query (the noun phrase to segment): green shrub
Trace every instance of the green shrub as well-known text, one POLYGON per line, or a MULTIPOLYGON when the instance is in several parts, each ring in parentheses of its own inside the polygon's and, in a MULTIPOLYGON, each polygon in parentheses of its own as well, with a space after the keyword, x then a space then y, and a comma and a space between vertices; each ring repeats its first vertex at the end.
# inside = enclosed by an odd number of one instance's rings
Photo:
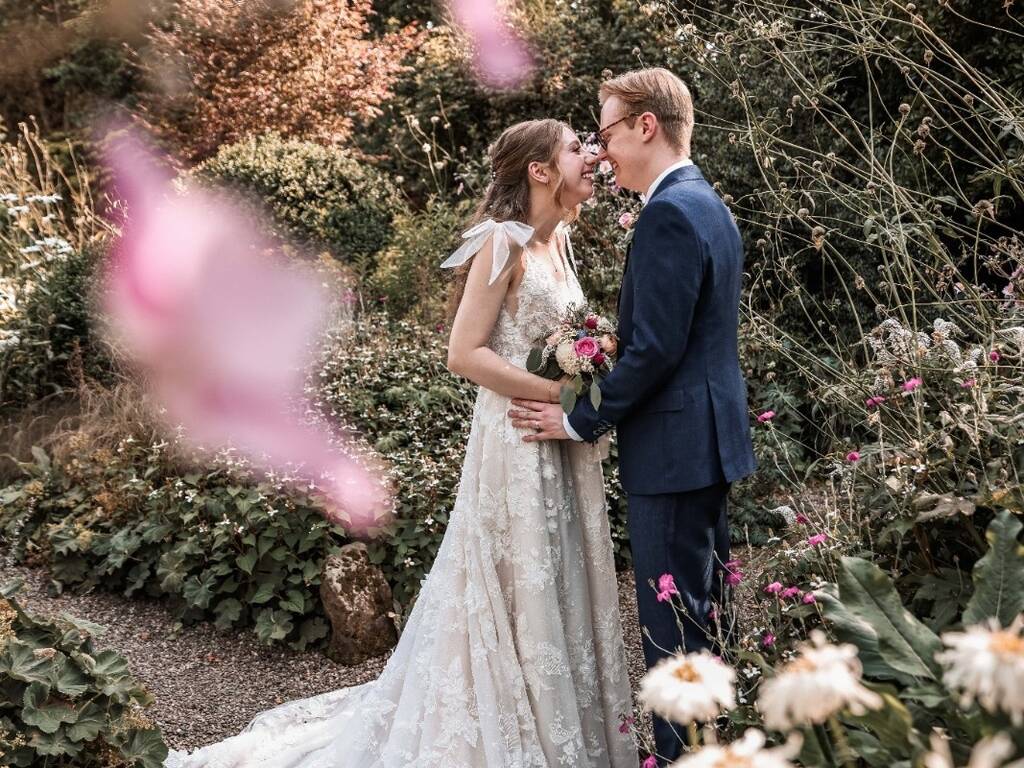
POLYGON ((158 727, 144 716, 143 710, 153 702, 152 696, 131 677, 126 660, 114 651, 96 649, 93 637, 103 632, 101 627, 65 616, 58 618, 36 616, 23 609, 13 597, 19 584, 9 583, 0 588, 0 742, 0 762, 12 766, 51 766, 120 765, 159 768, 169 753, 158 727))
POLYGON ((360 269, 372 263, 372 259, 390 240, 394 215, 404 207, 391 181, 365 158, 346 149, 330 148, 297 139, 283 139, 274 133, 224 146, 214 157, 198 166, 193 172, 200 181, 224 184, 254 197, 268 208, 278 232, 298 239, 315 247, 326 247, 337 258, 360 269))

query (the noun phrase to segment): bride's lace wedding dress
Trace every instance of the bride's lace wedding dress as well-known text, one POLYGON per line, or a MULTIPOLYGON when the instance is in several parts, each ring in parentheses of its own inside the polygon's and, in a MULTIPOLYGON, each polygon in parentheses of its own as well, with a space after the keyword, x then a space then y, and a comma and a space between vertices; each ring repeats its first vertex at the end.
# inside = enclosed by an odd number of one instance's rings
MULTIPOLYGON (((506 415, 511 400, 481 387, 477 398, 457 499, 442 544, 398 643, 381 676, 374 682, 284 704, 257 716, 241 734, 189 754, 172 752, 165 765, 174 768, 246 766, 280 768, 636 768, 638 755, 630 736, 619 732, 620 716, 632 712, 601 466, 596 446, 568 441, 525 443, 506 415)), ((523 368, 532 343, 555 325, 570 302, 583 302, 583 294, 571 268, 560 281, 546 263, 528 256, 514 316, 503 307, 488 345, 509 362, 523 368)))

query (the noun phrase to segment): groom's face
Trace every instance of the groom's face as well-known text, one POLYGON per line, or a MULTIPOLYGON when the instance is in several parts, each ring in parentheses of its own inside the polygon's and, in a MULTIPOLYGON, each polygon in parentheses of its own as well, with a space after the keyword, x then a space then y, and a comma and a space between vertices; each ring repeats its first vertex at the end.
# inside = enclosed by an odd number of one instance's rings
POLYGON ((599 134, 604 143, 597 157, 599 161, 608 161, 612 166, 616 181, 620 186, 634 191, 643 192, 639 187, 641 181, 637 178, 639 161, 646 145, 640 140, 639 122, 635 116, 630 117, 629 107, 616 96, 612 95, 608 97, 602 106, 600 119, 599 134))

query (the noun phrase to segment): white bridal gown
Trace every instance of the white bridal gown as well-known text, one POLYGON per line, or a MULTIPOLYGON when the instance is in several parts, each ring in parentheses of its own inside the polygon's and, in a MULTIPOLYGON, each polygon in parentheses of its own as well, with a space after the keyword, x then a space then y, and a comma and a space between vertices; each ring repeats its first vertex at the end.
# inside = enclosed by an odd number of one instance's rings
MULTIPOLYGON (((172 768, 248 766, 274 768, 636 768, 638 755, 630 736, 619 733, 620 716, 631 713, 631 699, 617 599, 617 588, 600 461, 595 446, 569 441, 525 443, 506 415, 511 400, 481 387, 477 398, 457 499, 440 549, 394 652, 380 677, 371 683, 290 702, 258 715, 241 734, 189 754, 172 751, 165 765, 172 768)), ((521 368, 534 340, 551 331, 570 302, 582 302, 582 291, 571 269, 566 282, 558 281, 544 262, 528 260, 514 317, 503 307, 488 346, 521 368)))

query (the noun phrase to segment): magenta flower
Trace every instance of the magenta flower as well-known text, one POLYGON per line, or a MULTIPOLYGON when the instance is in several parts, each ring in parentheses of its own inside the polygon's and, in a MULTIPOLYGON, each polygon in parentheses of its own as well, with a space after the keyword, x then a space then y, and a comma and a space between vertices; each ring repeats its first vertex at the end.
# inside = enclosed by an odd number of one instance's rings
POLYGON ((657 768, 657 761, 654 755, 649 755, 643 762, 641 768, 657 768))
POLYGON ((634 723, 636 719, 632 716, 623 717, 619 727, 619 732, 622 734, 626 734, 630 732, 630 728, 634 723))
POLYGON ((586 336, 575 341, 573 349, 575 353, 580 357, 586 358, 590 359, 601 352, 600 345, 598 341, 592 337, 586 336))
POLYGON ((804 525, 809 523, 809 519, 802 513, 798 513, 795 518, 796 523, 804 525))
POLYGON ((768 594, 777 594, 783 590, 783 586, 779 581, 774 581, 768 585, 764 588, 764 592, 768 594))
POLYGON ((725 581, 727 585, 735 587, 742 583, 743 579, 743 574, 739 571, 731 571, 726 575, 725 581))
POLYGON ((585 320, 584 324, 587 329, 594 330, 598 327, 599 318, 595 315, 589 315, 585 320))
POLYGON ((862 456, 856 451, 850 451, 846 456, 847 461, 854 463, 858 462, 862 456))
POLYGON ((634 217, 632 213, 628 212, 625 212, 620 215, 618 222, 619 226, 627 230, 631 228, 634 222, 634 217))
POLYGON ((658 582, 658 588, 660 592, 667 592, 673 594, 679 594, 672 575, 668 573, 660 575, 658 582))
POLYGON ((508 25, 504 14, 497 0, 451 0, 451 6, 456 20, 466 31, 473 40, 474 58, 478 77, 485 85, 496 88, 514 88, 522 85, 530 74, 533 67, 530 54, 521 38, 508 25))
POLYGON ((905 392, 911 392, 915 390, 923 384, 923 380, 919 377, 914 377, 909 379, 903 383, 902 387, 905 392))
POLYGON ((873 408, 878 406, 886 401, 885 397, 880 395, 871 397, 866 400, 866 406, 869 408, 873 408))
POLYGON ((803 596, 802 601, 805 604, 813 604, 817 601, 813 593, 808 593, 803 596))
POLYGON ((808 538, 807 542, 810 546, 814 547, 819 545, 825 542, 829 538, 826 533, 819 533, 808 538))
POLYGON ((965 389, 969 389, 973 388, 976 384, 976 380, 972 378, 964 381, 960 386, 965 389))
POLYGON ((769 410, 762 413, 756 418, 759 423, 765 423, 771 421, 775 417, 776 413, 771 410, 769 410))
POLYGON ((286 264, 269 238, 255 230, 245 207, 193 186, 176 191, 169 176, 136 134, 125 132, 110 143, 107 160, 113 171, 115 196, 126 203, 127 217, 119 223, 123 233, 114 246, 105 271, 104 299, 109 333, 140 370, 169 427, 183 426, 187 440, 212 450, 232 446, 260 469, 287 474, 316 489, 329 501, 328 518, 360 531, 384 521, 391 504, 380 478, 344 453, 344 440, 324 428, 312 426, 296 416, 315 339, 326 316, 327 300, 317 279, 286 264))
POLYGON ((792 586, 785 589, 780 593, 780 597, 784 599, 791 599, 799 596, 803 594, 802 590, 795 586, 792 586))
POLYGON ((713 606, 709 609, 708 616, 709 621, 717 621, 719 615, 717 610, 715 606, 713 606))
POLYGON ((776 637, 773 633, 769 632, 765 632, 761 638, 761 646, 767 648, 772 647, 775 643, 776 637))
POLYGON ((1001 358, 1000 353, 996 350, 992 350, 989 354, 989 360, 993 362, 998 362, 1001 358))

